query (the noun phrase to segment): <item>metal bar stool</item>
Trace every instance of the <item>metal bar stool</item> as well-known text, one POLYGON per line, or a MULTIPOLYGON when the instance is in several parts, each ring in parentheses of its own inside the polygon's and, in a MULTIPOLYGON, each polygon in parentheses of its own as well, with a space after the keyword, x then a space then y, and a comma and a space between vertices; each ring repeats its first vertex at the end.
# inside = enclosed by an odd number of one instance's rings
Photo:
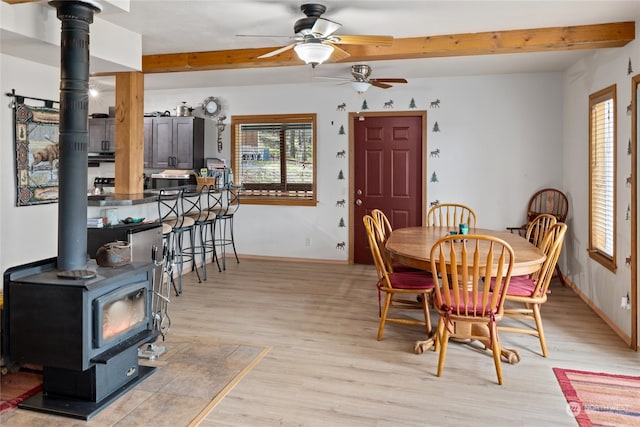
POLYGON ((206 187, 207 199, 207 208, 202 212, 206 212, 206 217, 203 218, 204 222, 203 227, 204 231, 203 235, 204 249, 205 257, 207 253, 212 253, 212 261, 216 262, 219 272, 222 272, 216 249, 215 226, 218 215, 223 211, 222 204, 222 190, 214 185, 206 187))
MULTIPOLYGON (((185 257, 193 262, 195 257, 194 248, 194 230, 195 222, 192 218, 184 216, 184 189, 168 190, 162 189, 158 196, 158 216, 163 228, 163 238, 165 239, 168 255, 166 267, 171 270, 171 280, 177 297, 182 293, 182 279, 183 265, 185 257), (190 235, 191 249, 190 253, 184 252, 184 233, 186 232, 190 235), (178 282, 177 287, 173 278, 173 267, 174 263, 177 267, 178 282)), ((196 267, 195 271, 199 282, 201 282, 199 273, 196 267)))
POLYGON ((206 265, 206 257, 207 253, 211 252, 211 248, 207 243, 207 228, 216 215, 207 208, 203 208, 203 198, 208 197, 209 191, 209 187, 204 185, 198 190, 185 190, 184 196, 185 216, 193 220, 191 247, 192 267, 197 273, 197 265, 195 261, 195 256, 196 250, 199 254, 202 262, 203 280, 207 280, 206 265))
POLYGON ((215 243, 220 249, 220 253, 222 257, 222 269, 226 271, 226 246, 231 245, 235 256, 236 262, 239 263, 239 259, 236 251, 233 228, 233 223, 234 215, 237 211, 240 205, 240 187, 231 185, 227 185, 222 191, 221 207, 217 210, 216 219, 213 227, 214 229, 215 243), (218 227, 218 236, 215 235, 215 228, 218 227))

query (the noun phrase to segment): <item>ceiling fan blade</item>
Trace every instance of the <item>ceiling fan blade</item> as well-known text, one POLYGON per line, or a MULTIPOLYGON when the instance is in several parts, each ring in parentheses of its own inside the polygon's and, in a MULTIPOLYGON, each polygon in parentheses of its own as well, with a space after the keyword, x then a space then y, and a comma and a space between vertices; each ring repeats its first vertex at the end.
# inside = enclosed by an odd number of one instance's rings
POLYGON ((299 43, 293 43, 283 47, 267 53, 259 56, 256 58, 261 59, 262 59, 271 57, 276 56, 291 49, 296 45, 299 43))
POLYGON ((371 79, 369 80, 371 83, 376 82, 397 83, 408 83, 407 79, 401 78, 374 78, 376 79, 371 79))
POLYGON ((349 78, 338 77, 326 76, 315 76, 313 77, 317 79, 333 80, 348 81, 346 82, 353 80, 349 78))
POLYGON ((248 34, 236 34, 235 37, 240 37, 269 38, 292 38, 291 36, 283 35, 274 35, 248 34))
POLYGON ((330 58, 331 62, 337 62, 350 56, 350 54, 344 50, 332 43, 326 42, 325 43, 333 47, 335 49, 334 50, 330 58))
POLYGON ((379 82, 374 80, 370 80, 369 83, 370 83, 374 86, 384 89, 391 88, 392 86, 392 85, 384 83, 379 82))
POLYGON ((387 46, 392 46, 394 37, 390 36, 364 35, 337 35, 333 37, 338 40, 331 40, 335 43, 343 44, 362 45, 387 46))
POLYGON ((343 25, 338 23, 324 18, 318 17, 315 22, 311 29, 311 33, 320 35, 323 37, 327 37, 329 36, 339 29, 343 25))

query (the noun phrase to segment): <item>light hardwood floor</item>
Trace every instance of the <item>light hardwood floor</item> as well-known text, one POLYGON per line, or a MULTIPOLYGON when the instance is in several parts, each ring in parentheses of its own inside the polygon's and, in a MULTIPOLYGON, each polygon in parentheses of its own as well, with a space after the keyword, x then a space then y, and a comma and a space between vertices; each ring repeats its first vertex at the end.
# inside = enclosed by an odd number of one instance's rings
POLYGON ((232 342, 269 346, 271 351, 222 401, 202 422, 202 426, 435 426, 576 426, 552 371, 556 367, 633 375, 640 371, 640 354, 632 351, 569 289, 553 283, 549 302, 543 308, 543 317, 550 357, 541 357, 538 338, 504 333, 500 335, 502 346, 519 349, 522 359, 518 365, 503 364, 504 386, 497 385, 491 354, 465 344, 450 343, 443 375, 436 378, 437 354, 430 350, 421 355, 413 354, 413 342, 425 338, 421 327, 387 324, 382 342, 376 341, 378 310, 374 266, 366 266, 241 258, 240 265, 227 258, 227 271, 220 273, 210 268, 208 282, 197 283, 192 272, 183 277, 183 295, 172 298, 169 308, 172 324, 169 334, 204 337, 232 342))

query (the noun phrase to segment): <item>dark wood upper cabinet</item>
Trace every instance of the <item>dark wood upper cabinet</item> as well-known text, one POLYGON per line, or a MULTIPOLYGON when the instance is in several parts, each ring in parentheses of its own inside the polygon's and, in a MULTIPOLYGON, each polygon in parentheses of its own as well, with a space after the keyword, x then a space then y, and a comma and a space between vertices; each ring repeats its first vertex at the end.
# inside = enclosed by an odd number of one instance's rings
POLYGON ((195 117, 153 117, 144 119, 145 144, 144 153, 144 166, 148 168, 165 169, 199 169, 204 167, 204 119, 195 117))
POLYGON ((88 123, 89 137, 89 143, 88 152, 93 153, 111 153, 115 152, 115 118, 91 118, 88 123))

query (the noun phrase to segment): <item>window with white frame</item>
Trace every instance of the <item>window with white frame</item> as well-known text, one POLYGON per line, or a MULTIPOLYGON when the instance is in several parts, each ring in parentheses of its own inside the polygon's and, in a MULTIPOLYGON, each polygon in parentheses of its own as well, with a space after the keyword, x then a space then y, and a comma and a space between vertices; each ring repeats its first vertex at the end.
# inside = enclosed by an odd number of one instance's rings
POLYGON ((268 204, 316 205, 316 114, 286 114, 278 115, 232 116, 232 163, 237 183, 241 185, 242 203, 268 204))
POLYGON ((616 271, 616 145, 616 86, 614 85, 590 95, 589 100, 589 183, 590 187, 589 208, 589 250, 590 257, 612 271, 616 271))

